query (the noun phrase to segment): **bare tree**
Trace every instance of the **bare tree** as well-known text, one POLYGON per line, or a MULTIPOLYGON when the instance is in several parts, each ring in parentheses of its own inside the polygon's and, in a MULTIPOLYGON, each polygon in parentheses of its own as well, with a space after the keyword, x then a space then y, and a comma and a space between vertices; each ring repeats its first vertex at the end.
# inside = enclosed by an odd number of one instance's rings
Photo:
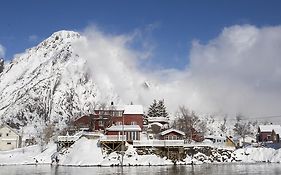
POLYGON ((190 111, 187 107, 183 106, 180 106, 177 112, 175 121, 174 122, 174 127, 182 131, 186 134, 186 137, 190 140, 193 138, 194 134, 199 133, 197 134, 201 133, 202 136, 206 131, 206 123, 200 120, 198 116, 196 115, 194 111, 190 111))
POLYGON ((43 140, 45 144, 49 143, 50 140, 53 136, 55 129, 55 128, 54 124, 48 124, 43 130, 43 140))
POLYGON ((243 142, 245 142, 245 137, 248 135, 252 134, 250 129, 251 125, 251 123, 250 122, 246 122, 244 118, 245 118, 242 114, 238 114, 236 117, 236 122, 234 126, 234 129, 233 129, 235 133, 243 138, 243 142))
POLYGON ((227 130, 226 125, 227 120, 227 116, 226 114, 223 120, 223 123, 220 127, 221 130, 224 134, 227 130))

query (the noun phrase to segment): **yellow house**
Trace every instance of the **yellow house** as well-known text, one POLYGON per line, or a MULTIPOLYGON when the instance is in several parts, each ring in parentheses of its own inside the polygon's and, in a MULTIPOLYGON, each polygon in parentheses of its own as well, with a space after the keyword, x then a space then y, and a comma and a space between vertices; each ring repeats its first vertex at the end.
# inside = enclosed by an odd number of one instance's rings
POLYGON ((4 124, 0 126, 0 151, 10 150, 12 149, 19 148, 21 144, 21 136, 13 129, 9 126, 4 124))
POLYGON ((226 137, 226 146, 231 147, 236 147, 235 143, 233 142, 232 138, 231 138, 227 136, 226 137))

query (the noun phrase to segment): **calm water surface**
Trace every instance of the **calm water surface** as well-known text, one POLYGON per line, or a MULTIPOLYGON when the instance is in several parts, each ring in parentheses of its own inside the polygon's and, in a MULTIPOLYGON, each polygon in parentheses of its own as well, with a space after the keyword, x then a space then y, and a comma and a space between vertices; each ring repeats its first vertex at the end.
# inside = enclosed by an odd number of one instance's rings
POLYGON ((242 174, 246 175, 250 174, 254 175, 258 174, 269 175, 281 175, 281 164, 231 164, 217 165, 203 164, 205 165, 187 166, 155 166, 149 167, 145 166, 139 167, 124 167, 123 170, 119 167, 68 167, 34 166, 0 166, 0 175, 56 175, 114 175, 112 174, 121 175, 162 175, 166 174, 173 175, 189 174, 194 175, 233 175, 242 174))

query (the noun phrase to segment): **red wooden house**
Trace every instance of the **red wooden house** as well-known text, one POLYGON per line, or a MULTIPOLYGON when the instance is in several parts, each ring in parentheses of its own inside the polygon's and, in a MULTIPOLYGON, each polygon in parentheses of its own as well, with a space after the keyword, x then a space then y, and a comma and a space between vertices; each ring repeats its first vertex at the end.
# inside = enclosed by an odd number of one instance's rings
MULTIPOLYGON (((143 107, 140 105, 135 105, 113 106, 113 105, 108 108, 94 110, 94 114, 86 115, 88 116, 83 116, 75 120, 74 125, 75 123, 75 126, 81 129, 87 129, 85 130, 95 131, 100 130, 105 131, 106 134, 111 135, 119 133, 118 128, 116 132, 111 129, 117 128, 112 126, 121 126, 123 123, 126 129, 131 128, 133 127, 126 127, 128 126, 135 125, 139 127, 141 132, 143 128, 143 107)), ((132 130, 132 132, 136 132, 136 130, 132 130)))
POLYGON ((279 125, 261 125, 258 127, 258 131, 257 138, 258 142, 262 142, 273 141, 272 134, 273 130, 280 130, 281 128, 281 126, 279 125))
POLYGON ((183 140, 185 136, 185 133, 176 129, 171 128, 171 129, 166 130, 160 133, 160 139, 163 140, 183 140))

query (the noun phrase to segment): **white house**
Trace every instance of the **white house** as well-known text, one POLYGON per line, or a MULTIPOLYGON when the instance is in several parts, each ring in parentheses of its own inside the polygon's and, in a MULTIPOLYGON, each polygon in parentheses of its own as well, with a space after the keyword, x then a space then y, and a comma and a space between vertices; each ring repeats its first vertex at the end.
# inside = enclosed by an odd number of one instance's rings
POLYGON ((225 145, 226 141, 227 138, 224 136, 220 136, 208 135, 210 136, 205 136, 205 139, 207 139, 213 142, 213 144, 220 145, 225 145))
POLYGON ((9 126, 4 124, 0 126, 0 151, 10 150, 12 149, 19 148, 21 144, 21 136, 13 129, 9 126))

